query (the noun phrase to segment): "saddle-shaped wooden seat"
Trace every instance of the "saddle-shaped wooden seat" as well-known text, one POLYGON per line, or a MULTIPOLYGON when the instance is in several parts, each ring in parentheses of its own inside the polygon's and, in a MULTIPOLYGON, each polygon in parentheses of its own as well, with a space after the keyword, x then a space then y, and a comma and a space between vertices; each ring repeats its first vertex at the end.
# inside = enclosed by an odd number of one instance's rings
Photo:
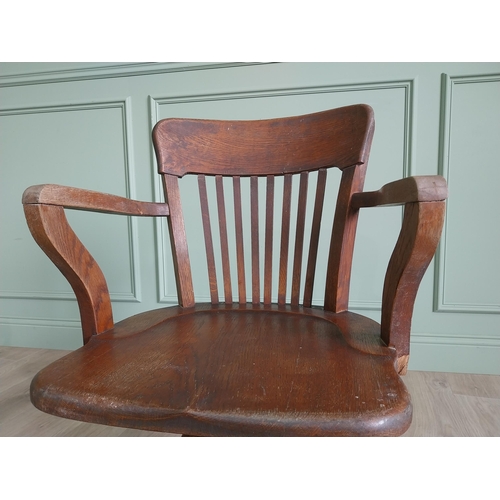
POLYGON ((32 404, 47 413, 88 422, 200 436, 292 436, 400 435, 410 426, 412 414, 411 400, 401 378, 408 364, 411 317, 418 286, 438 244, 443 221, 446 183, 440 176, 410 177, 388 184, 376 192, 362 192, 374 125, 373 111, 367 105, 356 105, 303 116, 259 121, 228 121, 173 119, 159 121, 152 134, 165 192, 166 203, 141 202, 83 190, 52 185, 32 186, 22 196, 28 224, 36 241, 71 283, 80 307, 84 345, 38 373, 31 385, 32 404), (70 228, 64 214, 65 207, 138 216, 165 217, 169 228, 179 305, 142 313, 114 324, 106 282, 98 266, 70 228), (349 281, 359 208, 391 204, 406 204, 401 232, 388 267, 383 292, 381 324, 348 311, 349 281), (204 242, 188 248, 178 180, 187 175, 197 175, 204 242), (323 216, 327 173, 332 166, 342 170, 328 256, 322 265, 318 259, 323 216), (210 303, 196 302, 189 254, 199 261, 202 252, 207 265, 210 303), (323 306, 313 306, 313 290, 318 272, 326 277, 323 306), (214 183, 216 202, 211 205, 207 179, 214 183), (292 196, 293 176, 298 176, 298 196, 292 196), (249 225, 244 215, 247 190, 249 202, 249 225), (307 197, 312 191, 314 200, 307 211, 307 197), (258 198, 265 186, 265 201, 258 198))

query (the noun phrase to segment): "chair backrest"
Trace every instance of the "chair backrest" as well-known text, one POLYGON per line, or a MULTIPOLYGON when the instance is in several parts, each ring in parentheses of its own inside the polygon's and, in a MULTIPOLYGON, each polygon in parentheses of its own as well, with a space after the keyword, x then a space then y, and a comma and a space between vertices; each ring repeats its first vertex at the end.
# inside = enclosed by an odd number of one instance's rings
POLYGON ((342 172, 334 219, 326 274, 325 309, 336 312, 347 310, 352 257, 358 211, 349 206, 352 193, 362 191, 374 127, 373 111, 368 105, 355 105, 302 116, 254 121, 231 121, 180 119, 168 119, 159 121, 153 130, 153 142, 170 212, 168 219, 179 301, 181 306, 190 307, 195 303, 178 179, 187 174, 197 174, 211 299, 212 304, 220 303, 213 242, 219 241, 225 304, 248 303, 270 305, 274 300, 281 305, 289 301, 293 305, 311 306, 328 167, 338 167, 342 172), (250 270, 251 296, 247 298, 242 210, 242 189, 248 185, 250 201, 250 270), (213 237, 207 189, 207 177, 214 177, 218 220, 217 238, 213 237), (305 222, 308 186, 310 177, 317 178, 310 224, 305 222), (294 175, 299 177, 296 219, 291 231, 292 184, 294 175), (230 260, 234 254, 236 262, 238 295, 233 297, 230 260), (224 177, 232 177, 231 219, 226 215, 227 183, 224 177), (273 241, 276 213, 281 214, 281 229, 278 243, 273 241), (234 224, 234 252, 230 251, 228 239, 228 219, 234 224), (283 193, 275 196, 276 177, 282 177, 283 193), (278 266, 277 293, 273 289, 273 265, 278 266), (265 203, 259 203, 259 186, 265 183, 265 203), (287 282, 289 262, 291 266, 291 289, 287 282), (263 205, 265 215, 259 216, 259 205, 263 205), (308 245, 304 244, 306 226, 308 230, 308 245), (277 261, 273 257, 274 252, 280 252, 277 261), (276 206, 276 200, 282 202, 282 208, 276 206), (261 228, 265 240, 261 246, 261 228), (306 245, 308 253, 306 259, 303 251, 306 245), (290 235, 296 238, 290 245, 290 235))

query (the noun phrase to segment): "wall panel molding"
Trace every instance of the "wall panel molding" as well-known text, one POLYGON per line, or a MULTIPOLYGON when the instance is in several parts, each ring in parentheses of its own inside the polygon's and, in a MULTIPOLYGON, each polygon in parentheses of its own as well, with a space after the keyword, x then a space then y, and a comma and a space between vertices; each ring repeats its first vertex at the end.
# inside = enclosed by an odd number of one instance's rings
POLYGON ((447 345, 460 346, 494 347, 496 348, 500 348, 500 338, 492 336, 463 336, 443 334, 435 334, 411 333, 411 342, 417 344, 447 345))
MULTIPOLYGON (((451 76, 447 74, 442 74, 441 99, 441 118, 439 142, 439 173, 446 178, 450 186, 450 195, 453 196, 453 171, 450 160, 453 129, 452 125, 455 89, 460 85, 480 85, 485 83, 500 82, 500 74, 474 75, 451 76)), ((446 300, 445 295, 448 275, 447 262, 447 252, 449 248, 449 236, 450 214, 447 209, 441 240, 435 258, 436 263, 434 281, 434 311, 439 312, 500 314, 500 304, 484 303, 451 302, 446 300)))
MULTIPOLYGON (((0 109, 0 116, 30 115, 37 114, 102 110, 115 108, 121 110, 121 121, 120 125, 122 129, 124 162, 123 171, 125 179, 126 192, 124 196, 135 199, 135 172, 133 150, 131 101, 129 97, 121 100, 95 102, 97 101, 67 104, 63 103, 39 106, 31 106, 0 109)), ((137 231, 137 223, 135 219, 128 217, 128 234, 130 282, 131 292, 110 291, 111 299, 118 302, 141 302, 139 255, 137 231)), ((17 291, 0 289, 0 298, 15 299, 76 300, 74 293, 70 292, 57 292, 40 290, 32 291, 17 291)))
POLYGON ((73 328, 81 330, 81 323, 80 319, 69 319, 39 318, 12 317, 8 316, 0 317, 0 325, 12 325, 19 326, 40 327, 73 328))
POLYGON ((43 72, 14 73, 0 76, 0 88, 7 87, 30 85, 35 85, 43 83, 56 83, 115 78, 161 74, 190 71, 195 71, 267 64, 272 63, 200 63, 178 62, 163 63, 145 62, 143 63, 124 63, 94 64, 90 63, 81 67, 64 70, 43 71, 43 72))
POLYGON ((43 318, 2 317, 0 320, 0 345, 24 347, 32 347, 73 350, 81 347, 83 343, 82 330, 80 320, 63 320, 43 318))
MULTIPOLYGON (((376 82, 360 82, 348 84, 302 87, 293 87, 278 89, 262 89, 258 91, 240 92, 228 92, 216 94, 201 94, 166 96, 149 96, 149 108, 151 130, 160 118, 160 106, 183 103, 189 104, 213 101, 227 101, 243 99, 251 99, 341 93, 404 89, 404 107, 403 160, 401 176, 405 177, 415 175, 413 146, 416 126, 415 117, 415 78, 405 80, 392 80, 376 82)), ((168 231, 166 225, 160 220, 156 220, 156 255, 158 274, 158 302, 163 303, 177 303, 177 294, 174 281, 167 278, 167 261, 171 258, 168 243, 168 231)), ((152 166, 156 201, 163 201, 163 190, 160 177, 157 173, 157 168, 155 154, 151 144, 152 166)), ((381 301, 370 301, 350 300, 349 305, 350 309, 359 310, 381 310, 381 301)), ((208 295, 200 295, 195 298, 200 301, 209 299, 208 295)), ((313 300, 313 305, 321 305, 323 300, 313 300)))

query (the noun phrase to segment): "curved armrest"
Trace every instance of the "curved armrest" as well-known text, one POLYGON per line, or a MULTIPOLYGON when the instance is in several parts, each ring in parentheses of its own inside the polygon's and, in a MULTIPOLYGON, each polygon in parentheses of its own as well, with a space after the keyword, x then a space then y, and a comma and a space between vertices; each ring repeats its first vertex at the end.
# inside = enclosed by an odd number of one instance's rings
POLYGON ((432 202, 445 200, 448 196, 448 192, 446 180, 442 176, 434 175, 429 176, 414 176, 405 178, 386 184, 379 191, 357 193, 353 194, 351 201, 351 206, 356 209, 358 208, 388 205, 399 205, 414 202, 432 202))
POLYGON ((35 204, 54 205, 72 209, 84 210, 125 215, 146 216, 165 216, 169 215, 168 205, 164 203, 157 203, 136 201, 114 195, 101 193, 82 189, 50 184, 32 186, 26 189, 23 195, 22 201, 24 205, 31 204, 35 204))
POLYGON ((168 206, 163 203, 140 202, 120 197, 74 188, 52 185, 41 185, 28 188, 23 195, 23 202, 27 223, 33 238, 66 278, 72 287, 77 299, 80 311, 84 343, 88 342, 92 336, 110 329, 114 326, 110 299, 106 281, 102 272, 95 260, 78 238, 69 225, 64 212, 64 208, 119 214, 145 216, 165 216, 169 214, 168 206))
POLYGON ((383 288, 381 323, 381 336, 385 343, 396 350, 398 374, 406 374, 409 357, 411 322, 414 304, 419 286, 424 274, 434 255, 440 238, 444 221, 445 203, 448 194, 446 180, 440 176, 423 176, 406 178, 383 186, 379 191, 353 194, 352 207, 356 208, 386 205, 405 204, 404 216, 401 231, 388 265, 383 288))

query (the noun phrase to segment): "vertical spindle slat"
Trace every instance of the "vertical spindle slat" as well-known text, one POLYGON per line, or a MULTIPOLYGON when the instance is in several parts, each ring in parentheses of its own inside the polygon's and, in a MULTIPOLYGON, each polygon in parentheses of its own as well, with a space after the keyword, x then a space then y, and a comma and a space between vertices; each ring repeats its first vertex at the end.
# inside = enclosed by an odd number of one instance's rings
POLYGON ((291 305, 299 305, 300 282, 302 264, 303 244, 307 197, 308 177, 308 172, 304 172, 300 174, 300 180, 298 204, 296 227, 292 280, 291 305))
POLYGON ((273 238, 274 205, 274 176, 267 176, 266 201, 266 216, 265 239, 264 277, 264 304, 268 305, 271 304, 272 284, 272 260, 273 238))
POLYGON ((252 175, 250 182, 250 186, 251 194, 250 198, 251 208, 251 237, 252 259, 252 303, 257 305, 260 301, 260 281, 259 258, 259 233, 258 210, 258 177, 252 175))
POLYGON ((207 192, 205 175, 200 174, 198 177, 198 181, 203 228, 204 234, 207 264, 211 302, 213 304, 218 304, 219 302, 217 281, 213 245, 207 192))
POLYGON ((237 259, 238 285, 239 303, 242 304, 246 303, 246 284, 245 277, 244 256, 243 233, 242 215, 241 194, 241 185, 239 176, 235 176, 233 179, 234 205, 235 225, 235 231, 237 259))
POLYGON ((223 186, 223 179, 221 175, 217 175, 215 179, 216 185, 216 193, 218 210, 220 237, 221 253, 224 288, 225 304, 232 304, 232 292, 230 271, 228 241, 227 233, 226 216, 223 186))
POLYGON ((162 176, 165 192, 166 201, 170 209, 170 215, 167 219, 169 229, 173 260, 179 304, 182 307, 193 307, 195 303, 194 296, 191 270, 186 235, 182 211, 182 207, 177 176, 166 174, 162 176))
POLYGON ((327 169, 322 169, 318 171, 315 202, 311 230, 311 235, 305 281, 303 305, 305 307, 311 307, 312 303, 312 297, 316 267, 320 232, 323 208, 327 174, 327 169))
POLYGON ((283 306, 286 302, 286 287, 287 283, 288 261, 289 234, 290 226, 291 191, 292 189, 292 175, 287 173, 284 177, 284 190, 283 197, 282 220, 281 242, 280 251, 279 283, 278 286, 278 304, 283 306))

